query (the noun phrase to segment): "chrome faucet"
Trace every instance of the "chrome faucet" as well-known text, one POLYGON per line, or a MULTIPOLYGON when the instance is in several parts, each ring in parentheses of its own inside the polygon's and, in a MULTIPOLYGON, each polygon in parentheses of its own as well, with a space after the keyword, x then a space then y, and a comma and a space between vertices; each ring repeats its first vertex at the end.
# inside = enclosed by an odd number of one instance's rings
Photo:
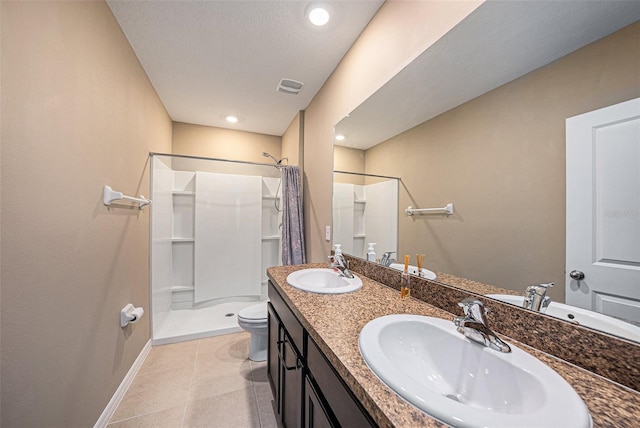
POLYGON ((385 252, 382 257, 380 261, 380 265, 387 267, 388 267, 397 260, 390 257, 396 252, 385 252))
POLYGON ((458 303, 458 306, 462 307, 465 315, 462 317, 457 317, 453 320, 459 332, 469 339, 489 347, 495 350, 506 353, 511 352, 511 348, 504 342, 496 336, 496 334, 489 329, 487 324, 486 315, 488 312, 481 301, 472 298, 468 298, 458 303))
POLYGON ((540 312, 544 313, 548 307, 551 302, 550 296, 546 296, 547 289, 554 286, 553 282, 550 283, 533 285, 527 287, 525 291, 525 295, 523 303, 523 308, 529 309, 540 312))
POLYGON ((331 261, 329 268, 337 271, 343 276, 352 280, 354 277, 353 273, 349 269, 349 264, 344 258, 343 254, 335 254, 332 256, 328 256, 331 261))

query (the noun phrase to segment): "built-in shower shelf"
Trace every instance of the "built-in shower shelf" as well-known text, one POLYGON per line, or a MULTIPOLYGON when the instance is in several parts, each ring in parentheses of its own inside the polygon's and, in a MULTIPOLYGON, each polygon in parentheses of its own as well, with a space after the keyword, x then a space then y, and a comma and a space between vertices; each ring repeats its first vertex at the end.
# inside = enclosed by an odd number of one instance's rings
POLYGON ((263 195, 262 198, 264 200, 273 200, 280 199, 279 195, 278 197, 270 195, 263 195))
POLYGON ((195 289, 194 285, 174 285, 171 287, 171 291, 175 292, 184 291, 192 291, 195 289))
POLYGON ((354 203, 357 204, 366 204, 366 200, 354 200, 354 203))
POLYGON ((280 236, 278 235, 273 235, 271 236, 263 236, 262 239, 263 241, 270 240, 279 240, 280 238, 280 236))
POLYGON ((172 191, 172 194, 175 195, 182 195, 191 196, 195 196, 195 192, 193 191, 172 191))
POLYGON ((195 240, 194 238, 178 237, 173 237, 175 238, 171 238, 171 241, 175 243, 184 242, 195 242, 195 240))
POLYGON ((364 239, 366 236, 366 234, 354 234, 353 237, 355 239, 364 239))

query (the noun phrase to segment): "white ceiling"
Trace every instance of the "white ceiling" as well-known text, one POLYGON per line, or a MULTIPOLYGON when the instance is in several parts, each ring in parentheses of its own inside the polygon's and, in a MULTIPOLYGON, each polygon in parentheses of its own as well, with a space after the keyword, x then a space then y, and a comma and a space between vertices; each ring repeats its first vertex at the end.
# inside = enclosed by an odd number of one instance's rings
POLYGON ((310 1, 135 1, 107 0, 109 5, 170 116, 175 121, 242 130, 279 136, 283 134, 299 110, 305 109, 356 39, 382 4, 383 0, 327 1, 332 11, 332 18, 325 27, 315 27, 306 20, 304 12, 310 1), (304 82, 303 90, 297 95, 286 94, 275 90, 282 77, 304 82), (225 121, 226 115, 236 115, 240 120, 234 126, 225 121))
POLYGON ((345 135, 346 139, 336 145, 362 149, 367 149, 421 123, 547 64, 640 19, 640 1, 599 0, 595 1, 518 1, 509 0, 485 2, 455 28, 444 36, 339 123, 336 127, 336 133, 345 135))

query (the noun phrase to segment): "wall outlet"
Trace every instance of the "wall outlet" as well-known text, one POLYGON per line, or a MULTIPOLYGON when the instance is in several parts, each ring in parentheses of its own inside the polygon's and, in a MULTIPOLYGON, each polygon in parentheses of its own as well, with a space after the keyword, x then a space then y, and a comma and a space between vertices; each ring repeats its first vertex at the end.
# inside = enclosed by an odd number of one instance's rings
POLYGON ((325 231, 325 237, 326 241, 330 241, 331 239, 331 226, 326 226, 325 231))

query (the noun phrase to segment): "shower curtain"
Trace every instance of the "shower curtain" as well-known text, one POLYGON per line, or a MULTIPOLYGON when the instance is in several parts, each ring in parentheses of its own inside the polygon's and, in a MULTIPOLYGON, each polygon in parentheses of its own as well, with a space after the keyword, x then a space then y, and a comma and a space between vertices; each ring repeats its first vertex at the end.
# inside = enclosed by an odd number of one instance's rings
POLYGON ((282 259, 283 265, 302 264, 306 263, 305 247, 304 240, 304 227, 302 197, 302 186, 299 166, 282 166, 281 171, 283 186, 283 226, 282 239, 282 259))

